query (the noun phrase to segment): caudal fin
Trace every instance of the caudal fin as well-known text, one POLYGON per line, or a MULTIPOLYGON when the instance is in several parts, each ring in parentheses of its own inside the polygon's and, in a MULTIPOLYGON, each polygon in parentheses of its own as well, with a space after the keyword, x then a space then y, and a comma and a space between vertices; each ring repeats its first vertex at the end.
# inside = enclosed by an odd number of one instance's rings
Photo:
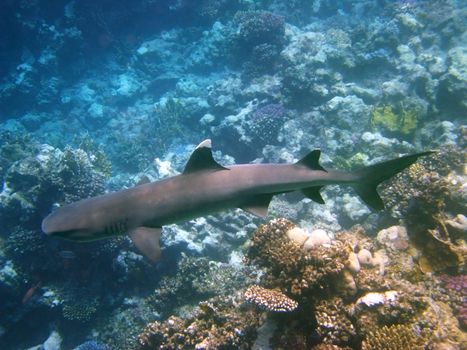
POLYGON ((360 179, 360 180, 352 186, 363 201, 373 210, 384 210, 384 204, 376 189, 379 184, 384 181, 389 179, 411 165, 420 157, 434 153, 433 151, 429 151, 405 156, 395 159, 369 166, 357 171, 356 173, 360 179))

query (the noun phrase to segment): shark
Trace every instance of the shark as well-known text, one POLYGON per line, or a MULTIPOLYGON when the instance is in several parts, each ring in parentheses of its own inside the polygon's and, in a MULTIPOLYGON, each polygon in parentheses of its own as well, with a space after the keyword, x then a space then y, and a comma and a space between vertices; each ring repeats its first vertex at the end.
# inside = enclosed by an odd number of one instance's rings
POLYGON ((161 252, 159 241, 163 226, 229 209, 240 208, 262 218, 267 216, 268 206, 275 195, 288 192, 299 191, 315 202, 325 204, 320 192, 324 186, 334 184, 351 186, 366 205, 376 211, 384 210, 384 203, 377 191, 377 186, 382 182, 389 179, 414 163, 419 157, 431 154, 433 151, 412 154, 364 167, 354 171, 331 170, 323 168, 320 164, 320 150, 313 150, 295 163, 281 164, 242 164, 223 166, 213 158, 211 140, 207 139, 200 143, 194 150, 181 174, 157 181, 139 184, 134 187, 81 200, 58 208, 50 213, 42 222, 42 230, 46 235, 79 242, 90 241, 128 234, 138 249, 151 261, 155 262, 160 258, 161 252))

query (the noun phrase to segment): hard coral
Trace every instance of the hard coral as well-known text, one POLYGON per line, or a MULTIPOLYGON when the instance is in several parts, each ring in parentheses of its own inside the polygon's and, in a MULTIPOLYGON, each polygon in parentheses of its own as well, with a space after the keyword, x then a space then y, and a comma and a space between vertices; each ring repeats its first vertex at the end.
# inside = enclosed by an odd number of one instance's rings
POLYGON ((459 204, 451 199, 455 194, 456 189, 448 182, 447 175, 453 171, 461 167, 460 163, 465 160, 465 156, 460 149, 453 147, 446 147, 446 148, 427 157, 420 160, 405 171, 397 175, 389 182, 381 186, 381 192, 387 208, 397 217, 405 217, 409 220, 424 222, 433 227, 433 220, 427 220, 432 216, 452 207, 459 204))
POLYGON ((426 337, 422 334, 417 334, 417 331, 409 325, 403 325, 397 324, 395 325, 382 327, 371 332, 363 342, 362 347, 363 350, 372 350, 376 349, 381 350, 398 350, 402 349, 423 350, 427 344, 426 337))
POLYGON ((390 133, 401 134, 407 136, 413 134, 413 133, 417 127, 418 117, 417 110, 400 107, 398 112, 395 112, 391 105, 382 105, 374 108, 371 114, 370 123, 372 129, 376 130, 385 131, 390 133))
POLYGON ((234 17, 234 21, 238 28, 237 31, 237 35, 239 40, 243 45, 252 47, 264 43, 280 43, 285 32, 285 23, 283 17, 274 14, 266 11, 238 11, 234 17))
POLYGON ((440 279, 446 292, 450 299, 450 303, 452 306, 460 324, 461 328, 467 329, 467 275, 459 275, 455 276, 445 275, 441 275, 440 279))
POLYGON ((139 337, 139 343, 142 349, 159 349, 170 350, 203 349, 209 350, 220 349, 250 349, 256 337, 256 329, 259 324, 259 315, 250 310, 242 312, 239 308, 239 297, 230 298, 216 298, 206 302, 200 303, 198 311, 191 317, 184 320, 174 316, 163 322, 156 321, 148 324, 139 337))
POLYGON ((324 343, 328 343, 336 345, 350 345, 356 335, 356 331, 349 314, 346 311, 344 304, 340 298, 335 298, 333 299, 320 301, 316 306, 315 314, 318 324, 318 332, 323 339, 324 343))
POLYGON ((295 310, 298 306, 297 302, 289 298, 284 294, 278 290, 268 289, 261 287, 257 285, 253 285, 248 287, 244 294, 245 300, 251 303, 255 304, 264 309, 268 311, 279 312, 287 312, 295 310))
POLYGON ((287 232, 294 227, 293 223, 285 219, 275 219, 257 229, 252 238, 252 243, 246 255, 248 261, 263 267, 267 270, 267 284, 287 290, 294 294, 301 294, 306 291, 317 290, 322 290, 332 284, 334 279, 345 268, 345 264, 351 251, 350 247, 346 247, 342 242, 336 241, 329 245, 315 247, 309 251, 303 250, 299 244, 288 237, 287 232))
POLYGON ((258 108, 253 114, 247 124, 246 127, 248 133, 251 138, 252 143, 264 145, 276 142, 279 131, 287 119, 287 111, 281 104, 268 104, 258 108))

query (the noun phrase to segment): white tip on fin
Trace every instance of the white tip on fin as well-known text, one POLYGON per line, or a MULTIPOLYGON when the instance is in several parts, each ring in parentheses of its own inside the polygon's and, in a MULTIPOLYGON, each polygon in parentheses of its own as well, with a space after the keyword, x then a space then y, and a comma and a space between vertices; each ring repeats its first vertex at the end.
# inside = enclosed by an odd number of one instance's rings
POLYGON ((207 139, 203 141, 196 147, 196 149, 203 148, 212 148, 212 146, 211 139, 207 139))

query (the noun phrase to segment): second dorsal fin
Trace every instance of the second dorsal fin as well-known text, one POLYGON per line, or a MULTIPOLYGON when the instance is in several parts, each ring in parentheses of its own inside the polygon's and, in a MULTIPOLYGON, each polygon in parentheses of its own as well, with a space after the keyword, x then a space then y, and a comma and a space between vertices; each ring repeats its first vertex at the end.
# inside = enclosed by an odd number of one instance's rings
POLYGON ((200 143, 193 152, 190 157, 187 163, 183 172, 185 174, 194 172, 202 170, 227 170, 227 169, 215 161, 212 155, 211 144, 211 140, 207 139, 200 143))
POLYGON ((319 163, 319 161, 321 150, 317 149, 310 152, 296 163, 307 167, 313 170, 317 170, 326 171, 319 163))

